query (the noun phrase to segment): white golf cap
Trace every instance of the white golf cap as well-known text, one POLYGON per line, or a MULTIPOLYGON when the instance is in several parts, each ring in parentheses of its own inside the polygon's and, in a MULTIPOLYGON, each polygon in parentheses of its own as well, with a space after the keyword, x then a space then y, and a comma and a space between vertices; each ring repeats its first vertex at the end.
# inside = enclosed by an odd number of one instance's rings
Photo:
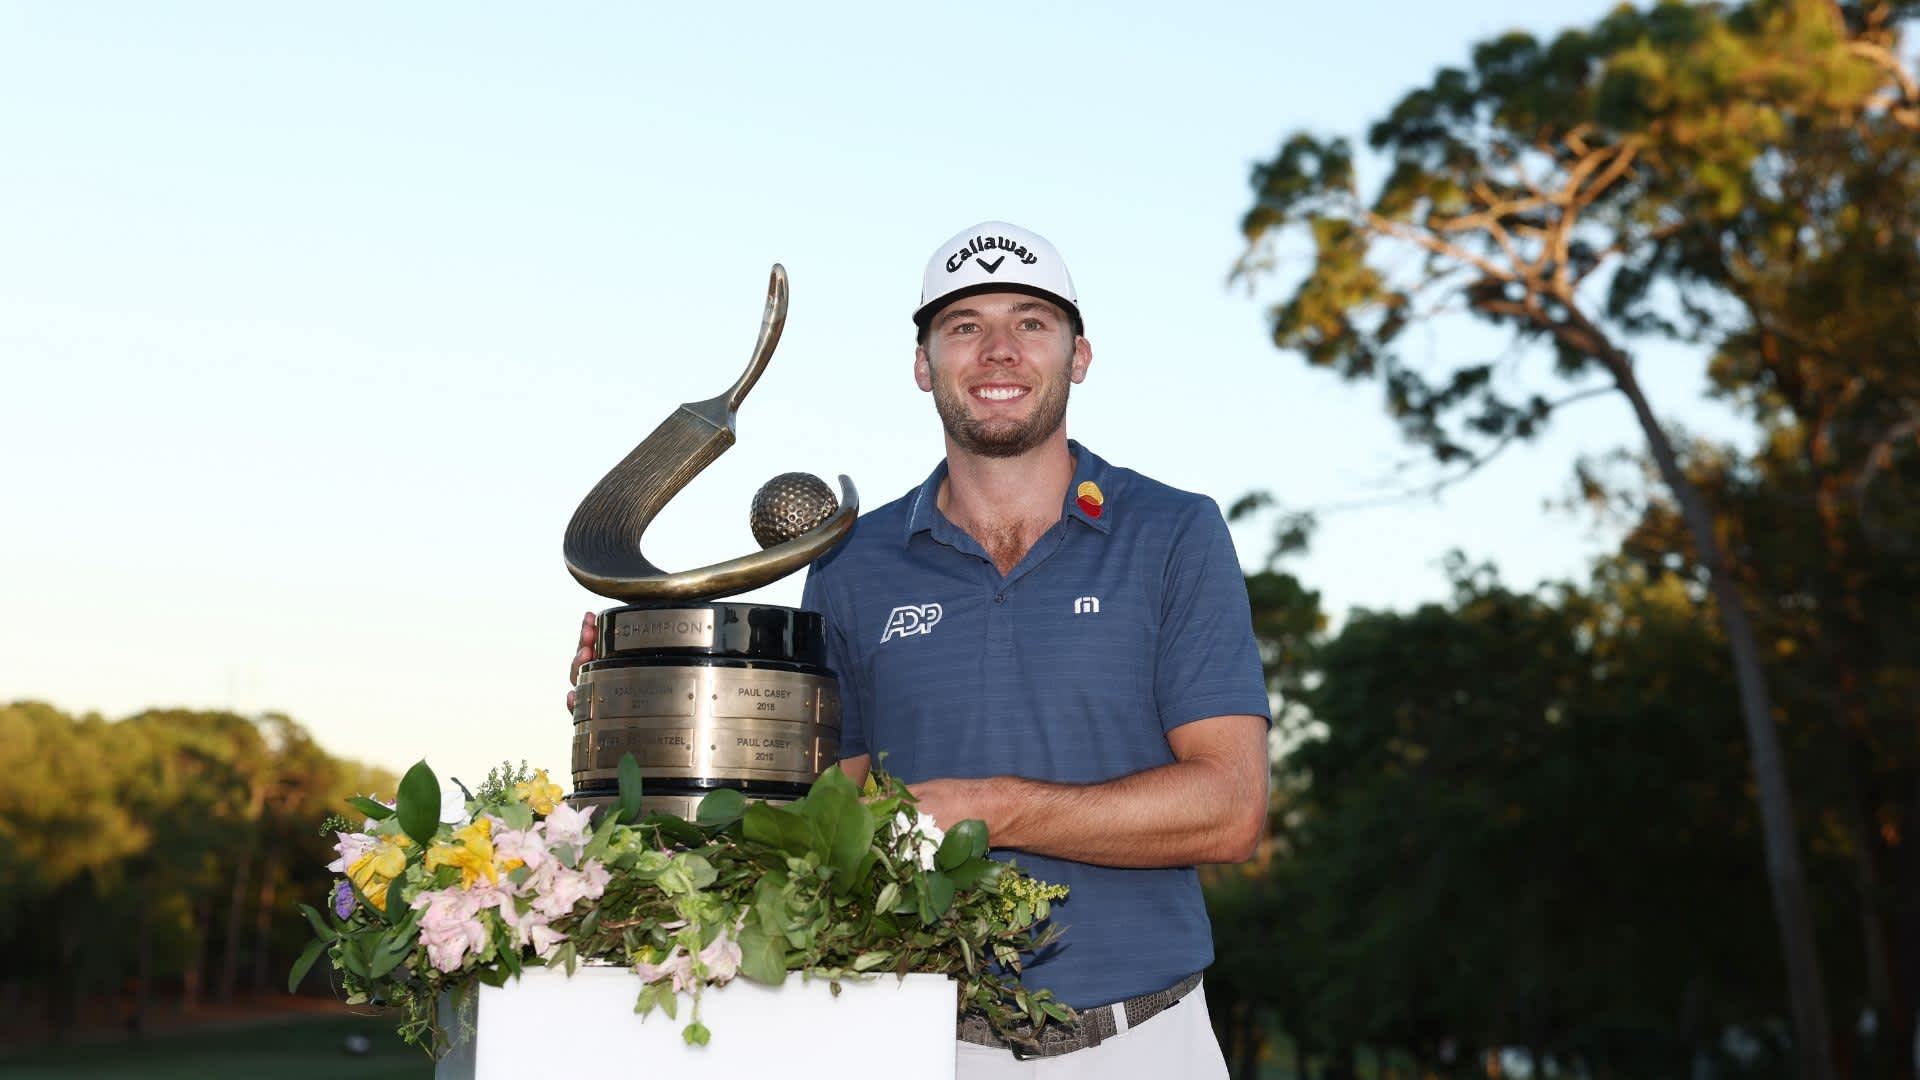
POLYGON ((1036 296, 1059 304, 1073 321, 1076 334, 1083 328, 1074 285, 1062 258, 1052 244, 1037 234, 1007 222, 987 221, 959 233, 938 248, 926 264, 919 306, 914 314, 914 323, 923 329, 938 310, 963 297, 994 292, 1014 292, 1036 296))

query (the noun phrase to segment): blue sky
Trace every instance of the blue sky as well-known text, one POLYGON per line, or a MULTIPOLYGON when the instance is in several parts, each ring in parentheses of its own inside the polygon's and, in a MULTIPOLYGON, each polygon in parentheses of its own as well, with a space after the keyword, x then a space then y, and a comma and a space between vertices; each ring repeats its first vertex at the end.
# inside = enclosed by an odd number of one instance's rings
MULTIPOLYGON (((942 452, 932 405, 912 384, 910 314, 927 254, 977 220, 1010 219, 1049 236, 1073 268, 1095 353, 1091 375, 1074 397, 1068 432, 1107 458, 1227 502, 1256 487, 1303 506, 1360 498, 1432 470, 1394 434, 1374 385, 1347 386, 1267 344, 1263 291, 1229 285, 1250 168, 1295 129, 1356 135, 1398 96, 1487 36, 1513 27, 1547 33, 1600 16, 1604 3, 1350 1, 1342 4, 764 5, 337 5, 0 3, 0 695, 119 715, 157 704, 289 711, 334 751, 401 768, 420 756, 467 777, 506 757, 568 771, 563 667, 581 611, 607 605, 568 578, 559 553, 565 521, 592 484, 679 402, 712 396, 736 377, 754 338, 768 264, 789 268, 794 302, 783 345, 740 414, 740 439, 649 530, 649 556, 674 569, 752 551, 745 513, 752 490, 777 472, 849 473, 873 507, 916 485, 942 452)), ((1610 538, 1542 503, 1565 495, 1573 456, 1634 442, 1628 410, 1612 398, 1589 402, 1442 498, 1329 517, 1312 554, 1293 566, 1335 609, 1406 607, 1445 593, 1438 560, 1452 548, 1498 563, 1514 583, 1579 575, 1610 538)), ((1644 357, 1648 386, 1662 414, 1704 434, 1737 430, 1700 392, 1700 357, 1671 348, 1644 357)), ((1424 344, 1436 364, 1487 352, 1488 339, 1443 328, 1424 344)), ((1237 530, 1243 563, 1263 558, 1265 526, 1237 530)), ((1545 372, 1540 358, 1503 368, 1518 385, 1545 372)), ((794 603, 798 576, 758 595, 794 603)))

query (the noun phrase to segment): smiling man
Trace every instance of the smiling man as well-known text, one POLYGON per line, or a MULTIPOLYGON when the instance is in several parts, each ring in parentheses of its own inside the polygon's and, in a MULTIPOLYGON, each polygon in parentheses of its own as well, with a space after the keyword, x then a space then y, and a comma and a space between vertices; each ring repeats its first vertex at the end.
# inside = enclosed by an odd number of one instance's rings
POLYGON ((1213 953, 1195 865, 1250 857, 1266 812, 1268 704, 1241 571, 1217 505, 1108 463, 1066 436, 1065 417, 1071 386, 1084 381, 1093 357, 1069 271, 1047 240, 1015 225, 989 221, 959 234, 934 251, 923 277, 913 377, 932 397, 945 431, 946 458, 916 490, 860 518, 849 540, 811 568, 802 605, 824 614, 843 703, 842 767, 858 781, 878 753, 938 823, 983 819, 995 849, 1072 893, 1054 909, 1065 935, 1025 970, 1028 984, 1051 988, 1083 1018, 1051 1039, 1046 1057, 1020 1061, 979 1023, 963 1023, 957 1054, 961 1076, 1226 1076, 1198 982, 1213 953))

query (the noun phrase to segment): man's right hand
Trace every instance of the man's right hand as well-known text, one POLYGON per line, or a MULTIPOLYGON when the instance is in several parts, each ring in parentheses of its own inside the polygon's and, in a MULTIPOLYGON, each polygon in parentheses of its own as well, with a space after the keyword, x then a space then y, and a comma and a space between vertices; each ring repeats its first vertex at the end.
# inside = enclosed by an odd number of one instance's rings
POLYGON ((577 690, 571 687, 577 687, 581 668, 585 663, 594 659, 597 639, 597 622, 595 613, 589 610, 584 617, 579 636, 579 646, 571 662, 569 673, 570 688, 566 696, 566 704, 569 715, 574 711, 577 690))

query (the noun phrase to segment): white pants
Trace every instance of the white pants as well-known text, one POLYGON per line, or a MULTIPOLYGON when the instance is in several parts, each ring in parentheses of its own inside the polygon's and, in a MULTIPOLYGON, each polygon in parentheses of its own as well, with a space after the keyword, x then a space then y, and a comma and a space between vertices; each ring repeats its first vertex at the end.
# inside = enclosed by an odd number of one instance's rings
POLYGON ((956 1042, 956 1079, 961 1080, 1144 1080, 1151 1077, 1172 1080, 1225 1080, 1228 1074, 1226 1063, 1210 1025, 1202 984, 1171 1007, 1137 1027, 1125 1030, 1093 1047, 1054 1057, 1017 1060, 1010 1050, 963 1042, 956 1042))

